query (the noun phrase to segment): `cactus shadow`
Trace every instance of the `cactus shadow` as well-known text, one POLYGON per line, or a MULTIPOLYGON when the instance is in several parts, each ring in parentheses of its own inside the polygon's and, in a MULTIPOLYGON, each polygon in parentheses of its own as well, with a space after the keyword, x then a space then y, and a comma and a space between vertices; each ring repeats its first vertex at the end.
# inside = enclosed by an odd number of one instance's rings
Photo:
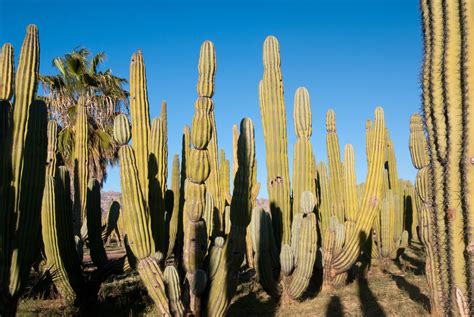
MULTIPOLYGON (((358 285, 358 293, 360 301, 362 313, 363 316, 386 316, 385 312, 378 302, 376 297, 373 293, 369 287, 368 281, 364 275, 365 267, 358 270, 358 273, 355 279, 358 285)), ((360 232, 359 237, 359 250, 366 250, 369 240, 364 232, 360 232)), ((367 263, 367 261, 362 260, 362 263, 367 263)))
POLYGON ((331 296, 331 299, 327 306, 325 314, 325 316, 330 317, 343 317, 345 314, 344 309, 340 300, 339 296, 331 296))
POLYGON ((386 316, 385 312, 378 302, 376 297, 370 289, 368 283, 367 279, 363 277, 357 277, 358 288, 358 292, 361 305, 362 314, 364 317, 377 316, 386 316))
POLYGON ((424 306, 427 310, 427 311, 431 311, 430 302, 428 296, 422 293, 421 292, 420 288, 410 283, 402 276, 397 275, 390 273, 390 275, 391 279, 395 282, 398 288, 403 291, 408 295, 410 299, 424 306))

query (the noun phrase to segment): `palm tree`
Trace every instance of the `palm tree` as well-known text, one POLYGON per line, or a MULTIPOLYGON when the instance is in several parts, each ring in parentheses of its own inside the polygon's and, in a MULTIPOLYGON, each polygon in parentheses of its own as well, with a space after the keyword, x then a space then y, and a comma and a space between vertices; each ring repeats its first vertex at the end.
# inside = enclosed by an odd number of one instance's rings
POLYGON ((84 48, 78 48, 62 57, 58 57, 53 60, 53 66, 58 70, 58 74, 50 76, 40 76, 51 119, 55 119, 61 127, 58 137, 58 149, 63 162, 71 172, 73 168, 74 138, 74 130, 76 107, 79 97, 83 97, 86 101, 89 126, 88 142, 89 168, 90 175, 95 178, 102 184, 106 177, 106 165, 114 165, 117 160, 117 147, 113 139, 113 120, 116 114, 123 111, 128 112, 128 93, 122 86, 127 83, 125 79, 114 76, 111 70, 99 71, 99 67, 104 61, 106 56, 103 52, 96 54, 89 61, 90 51, 84 48))

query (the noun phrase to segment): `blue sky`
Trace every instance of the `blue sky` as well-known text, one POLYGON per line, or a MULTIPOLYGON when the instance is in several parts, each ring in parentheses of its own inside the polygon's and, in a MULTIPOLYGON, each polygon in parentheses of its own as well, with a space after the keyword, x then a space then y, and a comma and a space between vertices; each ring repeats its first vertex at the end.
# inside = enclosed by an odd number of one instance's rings
MULTIPOLYGON (((232 124, 237 123, 244 117, 251 117, 255 126, 258 166, 258 179, 262 184, 261 197, 267 197, 266 185, 265 151, 258 99, 258 82, 262 76, 262 46, 266 35, 275 35, 280 42, 287 117, 290 159, 290 167, 295 138, 292 118, 294 91, 303 85, 309 90, 313 115, 313 129, 312 144, 318 161, 326 159, 325 132, 325 113, 330 107, 336 111, 337 125, 341 146, 352 142, 356 155, 356 168, 358 180, 363 181, 367 172, 365 153, 365 119, 373 117, 374 108, 379 105, 384 107, 387 125, 394 140, 399 176, 413 181, 415 174, 408 151, 409 116, 420 109, 420 68, 422 57, 420 15, 417 0, 392 0, 260 1, 48 1, 0 0, 0 43, 12 42, 18 54, 27 24, 36 23, 40 29, 41 60, 40 73, 52 74, 51 60, 81 45, 95 53, 104 50, 108 57, 105 66, 112 69, 115 75, 128 78, 130 57, 135 50, 142 49, 146 63, 151 116, 158 116, 162 99, 168 101, 169 149, 171 163, 173 153, 180 153, 182 126, 191 123, 196 96, 197 66, 200 44, 207 39, 215 43, 217 58, 216 88, 214 97, 219 147, 225 149, 227 156, 231 157, 232 141, 232 124)), ((120 191, 118 168, 110 169, 104 189, 120 191)))

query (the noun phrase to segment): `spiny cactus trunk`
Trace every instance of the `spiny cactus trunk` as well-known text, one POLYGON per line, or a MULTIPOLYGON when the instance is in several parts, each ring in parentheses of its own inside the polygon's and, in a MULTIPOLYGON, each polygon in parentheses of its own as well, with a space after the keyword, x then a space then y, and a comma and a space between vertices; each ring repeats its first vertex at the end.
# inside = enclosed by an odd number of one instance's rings
POLYGON ((473 78, 469 75, 474 67, 472 56, 474 41, 474 9, 469 1, 459 1, 423 0, 422 5, 424 44, 423 87, 423 107, 424 121, 428 134, 429 157, 430 161, 430 194, 429 201, 433 209, 431 240, 434 247, 437 287, 440 298, 441 314, 447 315, 460 314, 472 315, 474 311, 474 276, 474 246, 473 229, 474 219, 472 215, 473 193, 471 182, 474 175, 472 129, 473 95, 474 83, 473 78))

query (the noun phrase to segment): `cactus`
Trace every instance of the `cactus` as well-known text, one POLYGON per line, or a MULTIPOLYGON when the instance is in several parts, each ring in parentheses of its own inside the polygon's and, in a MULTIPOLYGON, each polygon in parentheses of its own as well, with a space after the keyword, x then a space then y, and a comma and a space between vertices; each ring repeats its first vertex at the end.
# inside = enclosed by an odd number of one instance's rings
POLYGON ((238 165, 237 148, 238 145, 237 145, 239 134, 238 126, 235 123, 233 126, 233 139, 232 145, 233 143, 232 160, 232 184, 235 178, 235 175, 238 169, 238 165))
POLYGON ((197 92, 199 97, 208 99, 210 102, 209 118, 212 132, 208 146, 208 150, 210 171, 209 175, 206 181, 207 190, 211 193, 214 200, 214 211, 216 222, 213 224, 216 228, 212 231, 216 233, 222 231, 223 222, 222 222, 225 205, 221 191, 219 176, 218 147, 217 132, 214 114, 214 104, 212 100, 212 97, 214 93, 214 83, 216 67, 216 56, 214 44, 209 41, 204 41, 201 46, 198 68, 198 77, 197 92))
POLYGON ((239 270, 244 258, 246 229, 250 222, 253 203, 253 195, 256 184, 256 171, 255 150, 254 129, 252 121, 245 117, 241 122, 240 129, 240 134, 238 142, 238 159, 239 167, 236 174, 233 189, 234 187, 230 208, 231 228, 221 252, 221 258, 218 266, 213 278, 209 280, 209 290, 206 311, 208 316, 224 316, 224 315, 237 287, 239 270))
POLYGON ((385 131, 383 111, 380 107, 375 110, 375 120, 371 150, 369 161, 369 167, 366 181, 364 197, 359 208, 358 215, 360 215, 355 225, 351 236, 346 238, 344 246, 339 254, 335 256, 331 264, 332 276, 345 272, 351 267, 358 257, 361 249, 361 237, 366 240, 370 235, 370 231, 379 205, 382 186, 382 175, 383 157, 384 135, 385 131))
POLYGON ((177 232, 180 230, 179 221, 181 217, 179 210, 180 194, 180 167, 179 156, 176 154, 173 158, 172 167, 172 180, 171 189, 173 196, 173 206, 171 212, 171 216, 169 224, 169 244, 168 246, 167 257, 170 257, 174 252, 177 238, 181 235, 177 232))
POLYGON ((260 108, 266 148, 266 155, 269 201, 272 214, 272 220, 277 248, 280 249, 282 244, 290 244, 291 224, 290 187, 288 160, 286 117, 281 69, 280 64, 279 43, 275 37, 269 35, 264 42, 263 55, 264 72, 263 77, 259 84, 260 108))
POLYGON ((80 229, 86 217, 87 211, 87 189, 89 176, 88 163, 88 117, 84 97, 81 96, 78 101, 77 106, 76 123, 75 121, 74 150, 74 206, 73 204, 75 219, 75 227, 76 235, 79 235, 80 229))
POLYGON ((226 159, 225 152, 222 148, 220 151, 219 179, 221 183, 220 186, 221 190, 222 198, 225 204, 225 205, 229 205, 231 201, 230 190, 230 164, 229 160, 226 159))
POLYGON ((301 212, 301 208, 300 205, 302 193, 306 191, 314 192, 314 181, 312 173, 312 162, 313 153, 311 144, 309 140, 312 134, 312 120, 309 96, 308 92, 305 87, 301 87, 296 90, 294 104, 294 110, 293 114, 295 126, 295 132, 297 136, 297 140, 294 146, 293 177, 293 216, 301 212))
POLYGON ((10 100, 12 96, 13 89, 14 67, 14 55, 13 46, 9 43, 7 43, 2 46, 2 50, 0 54, 0 79, 1 77, 0 86, 0 100, 10 100))
MULTIPOLYGON (((159 251, 164 254, 167 252, 168 243, 167 238, 168 236, 165 215, 166 206, 165 201, 165 195, 167 188, 166 184, 168 172, 167 165, 168 161, 167 144, 167 104, 163 100, 160 117, 153 119, 149 136, 149 159, 148 163, 149 181, 149 206, 152 218, 152 224, 155 242, 159 251)), ((170 209, 168 212, 171 213, 170 209)))
POLYGON ((6 125, 3 116, 10 111, 9 100, 2 101, 2 129, 8 128, 2 132, 1 153, 4 172, 0 176, 0 207, 3 211, 0 220, 0 250, 0 290, 2 301, 0 305, 0 314, 15 311, 17 300, 27 279, 34 256, 39 247, 38 243, 40 234, 40 211, 44 184, 47 140, 47 111, 44 102, 35 100, 37 84, 39 61, 39 49, 38 30, 36 26, 28 25, 25 39, 22 46, 16 76, 14 90, 12 85, 13 81, 12 47, 8 45, 2 49, 1 68, 2 74, 1 85, 2 97, 11 98, 11 91, 14 91, 14 101, 11 118, 6 118, 6 125))
POLYGON ((471 57, 474 43, 472 36, 474 12, 470 1, 446 2, 435 0, 429 1, 422 1, 422 10, 424 41, 423 88, 423 116, 428 135, 430 178, 430 197, 429 202, 433 211, 431 238, 435 251, 435 275, 438 281, 436 287, 440 297, 440 315, 465 314, 472 315, 474 311, 473 291, 474 287, 473 267, 474 247, 473 237, 474 219, 472 215, 472 187, 470 181, 474 176, 473 165, 473 145, 471 133, 472 125, 469 120, 472 115, 472 93, 473 79, 469 75, 474 65, 471 57), (456 305, 459 298, 469 298, 467 307, 456 305))
POLYGON ((100 187, 99 183, 96 179, 92 178, 88 182, 87 201, 87 222, 88 244, 92 261, 99 268, 103 268, 108 262, 102 238, 101 222, 102 214, 100 203, 101 202, 100 187))
POLYGON ((170 311, 163 279, 163 275, 158 265, 155 256, 155 248, 154 241, 152 236, 150 211, 146 205, 138 175, 139 175, 134 151, 131 146, 126 144, 129 141, 124 136, 131 134, 127 131, 125 135, 120 135, 119 131, 114 131, 114 135, 120 136, 116 141, 121 140, 126 142, 119 143, 120 147, 119 152, 120 163, 121 183, 124 209, 131 212, 124 212, 125 228, 127 234, 128 242, 133 258, 137 260, 137 270, 147 289, 149 294, 163 315, 170 315, 170 311))
MULTIPOLYGON (((301 297, 308 287, 311 278, 313 273, 313 268, 316 260, 317 240, 316 215, 313 212, 315 205, 315 199, 312 192, 306 191, 301 194, 301 211, 302 217, 298 232, 299 232, 298 236, 299 240, 295 241, 297 248, 295 255, 296 263, 291 282, 288 287, 288 295, 293 298, 297 298, 301 297)), ((293 240, 294 236, 292 236, 292 244, 293 240)))

